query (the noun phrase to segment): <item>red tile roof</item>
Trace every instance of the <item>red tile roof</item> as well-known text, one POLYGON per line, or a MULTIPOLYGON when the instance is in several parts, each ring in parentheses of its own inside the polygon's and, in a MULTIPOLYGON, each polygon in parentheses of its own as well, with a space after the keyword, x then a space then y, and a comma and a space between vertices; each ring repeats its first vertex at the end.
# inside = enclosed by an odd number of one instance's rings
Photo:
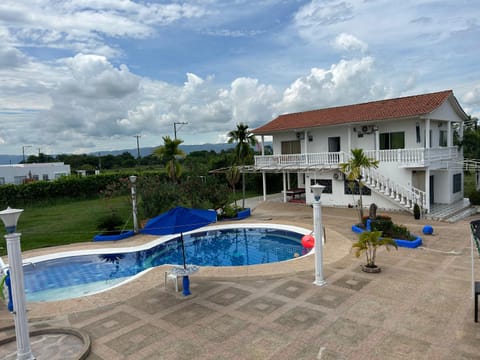
POLYGON ((434 93, 391 99, 370 102, 366 103, 336 107, 310 111, 281 115, 276 118, 265 125, 253 130, 253 134, 268 134, 280 131, 352 123, 384 120, 401 118, 425 115, 435 110, 451 96, 453 97, 452 89, 434 93))

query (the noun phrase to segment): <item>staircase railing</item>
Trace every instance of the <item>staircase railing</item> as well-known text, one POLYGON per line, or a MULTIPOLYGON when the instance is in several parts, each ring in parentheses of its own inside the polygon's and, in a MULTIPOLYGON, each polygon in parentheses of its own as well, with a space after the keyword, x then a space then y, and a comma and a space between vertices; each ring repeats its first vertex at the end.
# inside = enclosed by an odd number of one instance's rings
POLYGON ((375 170, 376 169, 363 169, 363 180, 366 185, 401 205, 408 210, 412 212, 415 204, 419 205, 422 212, 427 208, 427 201, 425 192, 414 187, 407 187, 397 183, 391 179, 375 170))

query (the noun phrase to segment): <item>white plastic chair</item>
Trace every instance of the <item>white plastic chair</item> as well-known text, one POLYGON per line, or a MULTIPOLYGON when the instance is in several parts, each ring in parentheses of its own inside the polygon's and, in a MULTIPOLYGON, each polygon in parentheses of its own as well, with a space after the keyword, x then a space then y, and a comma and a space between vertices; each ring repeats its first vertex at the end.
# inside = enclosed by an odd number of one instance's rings
POLYGON ((178 282, 178 277, 179 275, 175 272, 172 271, 172 269, 168 271, 165 271, 165 279, 164 286, 166 289, 168 280, 172 280, 174 283, 175 289, 177 293, 179 291, 178 282))

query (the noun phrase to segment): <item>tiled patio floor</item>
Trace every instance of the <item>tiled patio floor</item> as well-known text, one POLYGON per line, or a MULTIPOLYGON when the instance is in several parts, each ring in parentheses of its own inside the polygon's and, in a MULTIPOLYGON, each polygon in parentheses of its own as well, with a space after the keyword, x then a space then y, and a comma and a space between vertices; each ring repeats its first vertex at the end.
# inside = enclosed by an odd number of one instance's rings
MULTIPOLYGON (((92 351, 88 359, 344 359, 480 359, 480 325, 474 323, 471 290, 470 234, 468 220, 452 224, 434 222, 435 235, 424 238, 425 249, 380 250, 377 263, 383 267, 380 274, 367 274, 360 271, 362 260, 345 251, 339 256, 334 246, 356 238, 349 228, 357 216, 352 209, 324 209, 323 217, 327 233, 326 253, 338 259, 325 265, 326 287, 314 286, 313 258, 309 259, 296 269, 286 274, 266 267, 264 272, 245 272, 222 277, 222 269, 201 272, 191 278, 192 296, 186 298, 163 286, 163 271, 159 268, 152 270, 136 283, 113 290, 107 295, 89 297, 80 302, 72 300, 54 304, 31 304, 30 321, 65 325, 84 330, 92 337, 92 351)), ((258 206, 250 220, 288 223, 311 228, 311 208, 305 205, 269 203, 258 206)), ((405 224, 419 235, 426 221, 415 222, 410 215, 392 214, 394 222, 405 224)), ((2 323, 10 317, 1 306, 0 317, 2 323)), ((480 265, 477 253, 476 262, 480 265)))

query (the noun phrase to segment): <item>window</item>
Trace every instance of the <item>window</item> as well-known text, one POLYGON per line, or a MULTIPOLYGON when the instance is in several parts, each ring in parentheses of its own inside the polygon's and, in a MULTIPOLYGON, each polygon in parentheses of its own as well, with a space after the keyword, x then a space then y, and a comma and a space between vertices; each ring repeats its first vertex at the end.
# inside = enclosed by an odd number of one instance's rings
POLYGON ((300 142, 299 140, 295 140, 293 141, 285 141, 281 142, 281 154, 300 154, 301 152, 301 147, 300 142))
POLYGON ((47 181, 49 180, 48 174, 43 174, 42 176, 42 180, 47 181))
POLYGON ((419 123, 416 123, 416 141, 417 143, 421 143, 420 125, 419 123))
POLYGON ((445 130, 440 130, 439 133, 439 146, 442 147, 446 147, 447 145, 447 131, 445 130))
POLYGON ((23 184, 26 179, 26 176, 15 176, 14 179, 14 184, 18 185, 23 184))
POLYGON ((391 133, 381 133, 380 136, 380 150, 399 149, 404 149, 405 147, 405 137, 404 132, 393 132, 391 133))
MULTIPOLYGON (((358 195, 360 194, 358 181, 355 181, 345 180, 344 183, 344 194, 349 195, 358 195), (353 191, 352 193, 352 189, 353 187, 353 191)), ((371 194, 371 189, 364 185, 362 188, 362 195, 370 196, 371 194)))
POLYGON ((314 185, 316 184, 325 186, 325 187, 322 193, 325 194, 332 194, 332 180, 326 179, 311 179, 310 181, 310 185, 314 185))
POLYGON ((453 193, 456 193, 461 191, 462 187, 462 178, 461 173, 457 174, 454 174, 453 177, 453 193))
POLYGON ((4 177, 0 177, 0 185, 4 185, 5 183, 5 178, 4 177))
POLYGON ((33 180, 38 181, 39 179, 39 175, 33 175, 33 180))

